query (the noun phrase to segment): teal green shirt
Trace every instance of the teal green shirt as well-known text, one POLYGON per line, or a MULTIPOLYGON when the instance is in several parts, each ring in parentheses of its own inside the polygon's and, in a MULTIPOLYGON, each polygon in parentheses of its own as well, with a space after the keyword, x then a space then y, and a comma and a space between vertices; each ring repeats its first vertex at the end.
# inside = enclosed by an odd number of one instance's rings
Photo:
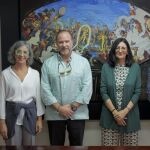
MULTIPOLYGON (((111 129, 116 129, 120 131, 121 132, 131 132, 138 131, 140 128, 140 118, 139 114, 138 103, 137 104, 141 91, 141 73, 140 68, 138 64, 134 63, 129 69, 129 73, 125 82, 124 86, 122 102, 122 109, 124 109, 131 100, 133 102, 134 106, 130 111, 127 116, 127 124, 125 127, 121 126, 118 126, 114 119, 112 114, 107 108, 103 103, 102 110, 100 119, 100 123, 101 127, 111 129)), ((114 72, 114 68, 109 66, 107 63, 103 65, 101 73, 101 83, 100 88, 101 94, 103 101, 110 99, 115 107, 117 108, 117 105, 115 99, 116 99, 115 82, 114 72)))
POLYGON ((41 93, 42 99, 43 101, 46 106, 46 113, 45 111, 46 120, 63 120, 67 119, 65 118, 58 113, 53 107, 51 107, 52 104, 57 102, 63 105, 65 104, 69 104, 75 101, 83 105, 81 105, 70 119, 79 119, 77 120, 84 119, 89 119, 89 114, 87 106, 91 98, 92 92, 92 77, 90 65, 87 59, 74 52, 72 52, 70 60, 70 65, 68 66, 68 70, 70 70, 70 74, 69 72, 68 75, 61 76, 59 72, 63 72, 63 67, 65 67, 65 65, 60 56, 60 55, 56 54, 45 61, 42 67, 41 88, 41 93))

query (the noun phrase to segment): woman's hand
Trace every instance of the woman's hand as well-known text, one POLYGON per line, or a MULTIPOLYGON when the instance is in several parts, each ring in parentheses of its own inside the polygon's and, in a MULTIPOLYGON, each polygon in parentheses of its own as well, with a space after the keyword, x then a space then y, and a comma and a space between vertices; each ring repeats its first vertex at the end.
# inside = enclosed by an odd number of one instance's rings
POLYGON ((126 114, 124 113, 126 112, 120 111, 115 110, 114 112, 113 110, 113 116, 118 125, 122 126, 126 126, 126 122, 124 118, 125 118, 126 114))
POLYGON ((40 133, 42 131, 43 125, 42 116, 38 116, 36 123, 36 134, 40 133))
POLYGON ((119 115, 122 119, 126 118, 126 116, 128 113, 128 109, 125 108, 125 109, 119 111, 119 115))
POLYGON ((1 119, 0 122, 0 133, 4 140, 7 140, 8 139, 7 132, 7 126, 4 119, 1 119))

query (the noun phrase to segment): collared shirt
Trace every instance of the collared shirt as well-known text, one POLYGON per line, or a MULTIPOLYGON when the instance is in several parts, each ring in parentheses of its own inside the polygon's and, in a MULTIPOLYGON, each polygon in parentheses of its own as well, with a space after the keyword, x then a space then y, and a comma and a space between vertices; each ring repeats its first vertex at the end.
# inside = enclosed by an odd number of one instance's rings
POLYGON ((42 116, 40 115, 44 114, 44 107, 40 97, 40 79, 38 71, 35 70, 29 67, 28 70, 28 72, 23 81, 22 82, 19 78, 11 68, 12 67, 8 67, 1 73, 0 78, 0 117, 1 119, 5 119, 6 118, 5 109, 6 101, 10 101, 24 103, 28 103, 35 99, 36 103, 37 111, 37 116, 42 116))
POLYGON ((89 63, 87 59, 79 55, 74 52, 72 52, 71 57, 68 63, 66 64, 64 63, 59 54, 55 54, 50 58, 45 61, 42 67, 41 89, 41 93, 42 99, 44 103, 46 106, 46 119, 49 120, 62 120, 67 119, 59 115, 59 114, 54 108, 49 105, 51 105, 58 102, 59 103, 63 105, 68 104, 69 104, 75 101, 80 103, 82 104, 77 110, 71 118, 72 119, 88 119, 89 117, 87 105, 89 102, 91 98, 92 92, 92 78, 91 69, 89 63))

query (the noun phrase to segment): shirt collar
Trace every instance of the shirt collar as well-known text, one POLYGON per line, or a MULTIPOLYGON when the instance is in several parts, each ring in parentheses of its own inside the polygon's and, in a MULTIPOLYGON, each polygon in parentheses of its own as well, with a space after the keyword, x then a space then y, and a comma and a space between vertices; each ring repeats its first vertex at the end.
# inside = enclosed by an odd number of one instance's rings
MULTIPOLYGON (((64 61, 63 60, 63 59, 59 53, 57 53, 57 57, 60 62, 64 61)), ((71 55, 70 55, 68 63, 70 63, 72 59, 72 52, 71 55)))

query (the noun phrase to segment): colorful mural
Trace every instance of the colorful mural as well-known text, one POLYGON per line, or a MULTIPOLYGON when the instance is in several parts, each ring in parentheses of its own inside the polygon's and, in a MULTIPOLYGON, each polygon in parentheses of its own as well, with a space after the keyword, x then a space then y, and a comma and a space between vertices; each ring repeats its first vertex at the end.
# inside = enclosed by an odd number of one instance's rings
MULTIPOLYGON (((99 76, 100 67, 107 59, 108 53, 110 49, 111 45, 116 38, 120 37, 124 37, 129 41, 134 57, 135 61, 139 63, 143 63, 149 60, 150 52, 150 14, 142 9, 137 7, 133 4, 125 2, 121 0, 60 0, 53 2, 47 3, 39 8, 33 10, 26 14, 23 19, 21 23, 21 38, 26 40, 32 44, 34 55, 35 60, 42 64, 44 60, 48 58, 54 54, 57 50, 55 40, 55 36, 57 32, 61 29, 68 29, 73 35, 74 41, 74 45, 73 49, 82 55, 88 58, 91 65, 93 71, 94 83, 95 88, 93 96, 96 96, 92 99, 100 99, 95 95, 98 94, 99 96, 99 89, 98 85, 100 80, 96 77, 99 76)), ((146 85, 144 83, 144 90, 146 85)))
POLYGON ((88 55, 90 59, 90 63, 94 66, 94 61, 95 63, 97 59, 101 62, 107 58, 107 54, 110 48, 113 41, 118 37, 125 37, 130 43, 135 60, 139 62, 143 62, 149 58, 150 48, 150 14, 135 6, 128 3, 123 2, 119 0, 104 0, 106 1, 98 0, 61 0, 61 1, 50 3, 34 10, 25 16, 24 20, 22 22, 22 38, 29 41, 32 45, 34 52, 35 58, 42 62, 47 58, 52 55, 55 50, 57 49, 55 43, 55 35, 59 29, 68 29, 73 33, 74 37, 74 49, 80 53, 87 56, 88 55))

